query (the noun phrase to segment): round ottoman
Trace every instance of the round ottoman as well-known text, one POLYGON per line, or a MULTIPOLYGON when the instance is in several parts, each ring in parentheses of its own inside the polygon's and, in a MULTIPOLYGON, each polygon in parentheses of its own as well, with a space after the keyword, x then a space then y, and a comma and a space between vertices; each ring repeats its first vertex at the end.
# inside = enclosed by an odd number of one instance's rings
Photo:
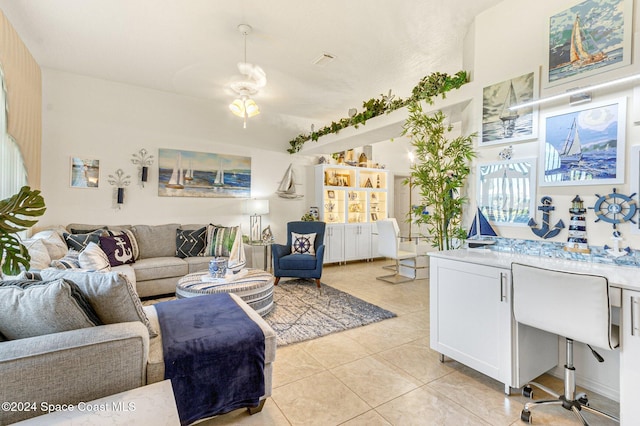
POLYGON ((232 276, 228 276, 224 279, 212 279, 207 271, 192 273, 180 278, 176 287, 176 298, 186 298, 210 294, 225 293, 233 293, 240 297, 260 315, 264 316, 272 310, 273 302, 274 276, 268 272, 258 269, 243 269, 237 274, 232 276))

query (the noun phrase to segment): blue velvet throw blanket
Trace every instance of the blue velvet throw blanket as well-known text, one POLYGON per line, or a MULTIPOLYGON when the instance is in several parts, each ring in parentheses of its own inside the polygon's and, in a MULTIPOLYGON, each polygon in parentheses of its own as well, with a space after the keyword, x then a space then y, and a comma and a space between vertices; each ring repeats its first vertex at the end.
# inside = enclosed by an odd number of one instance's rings
POLYGON ((165 379, 171 380, 181 424, 186 425, 203 418, 225 413, 239 408, 257 406, 265 391, 264 376, 265 345, 263 331, 246 314, 228 294, 214 294, 163 302, 155 304, 161 329, 165 367, 165 379))

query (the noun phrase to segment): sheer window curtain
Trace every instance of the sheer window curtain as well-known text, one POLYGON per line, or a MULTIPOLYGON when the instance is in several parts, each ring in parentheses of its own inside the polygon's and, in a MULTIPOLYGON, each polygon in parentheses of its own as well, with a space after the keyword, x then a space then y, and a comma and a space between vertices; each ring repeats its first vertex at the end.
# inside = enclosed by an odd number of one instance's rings
POLYGON ((0 92, 0 200, 5 199, 17 193, 22 186, 27 185, 27 175, 25 166, 22 155, 15 140, 7 133, 7 109, 8 111, 6 85, 2 68, 0 66, 0 78, 2 86, 0 92))

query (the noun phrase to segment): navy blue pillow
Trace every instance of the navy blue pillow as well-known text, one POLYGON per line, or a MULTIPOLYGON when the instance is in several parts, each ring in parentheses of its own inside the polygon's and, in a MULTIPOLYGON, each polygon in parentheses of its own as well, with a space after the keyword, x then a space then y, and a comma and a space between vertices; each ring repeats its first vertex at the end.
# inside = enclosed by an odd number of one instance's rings
POLYGON ((188 230, 176 229, 176 256, 181 258, 203 256, 205 248, 206 227, 195 230, 188 230))
POLYGON ((99 230, 88 233, 82 234, 75 234, 63 233, 63 238, 68 248, 81 252, 90 242, 99 243, 99 239, 102 234, 102 231, 99 230))

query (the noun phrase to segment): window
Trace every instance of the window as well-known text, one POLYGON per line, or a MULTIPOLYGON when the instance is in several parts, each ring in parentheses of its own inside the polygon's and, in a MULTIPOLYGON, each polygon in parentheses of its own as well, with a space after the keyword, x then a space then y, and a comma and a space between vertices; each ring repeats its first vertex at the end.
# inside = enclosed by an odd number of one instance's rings
POLYGON ((27 175, 26 170, 22 156, 18 146, 14 139, 7 133, 7 104, 6 89, 3 70, 0 67, 0 78, 2 85, 2 90, 0 90, 0 200, 5 199, 17 193, 22 186, 27 185, 27 175))

